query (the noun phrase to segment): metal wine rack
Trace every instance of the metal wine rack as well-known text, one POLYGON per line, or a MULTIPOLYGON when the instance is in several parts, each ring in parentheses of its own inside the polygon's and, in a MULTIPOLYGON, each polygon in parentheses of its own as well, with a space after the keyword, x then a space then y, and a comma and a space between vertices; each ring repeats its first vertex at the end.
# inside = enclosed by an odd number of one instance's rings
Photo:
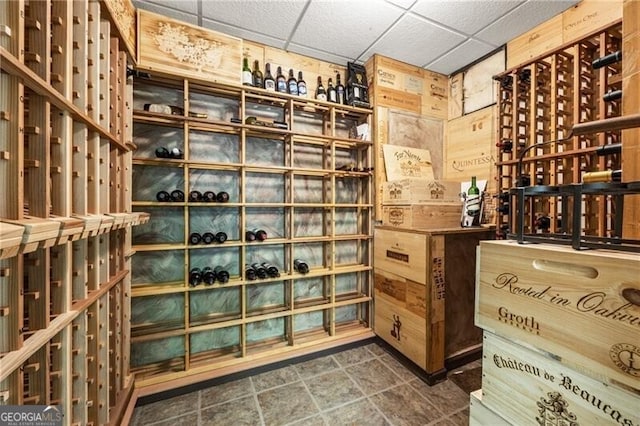
POLYGON ((575 250, 586 249, 605 249, 636 252, 640 252, 640 240, 622 239, 623 205, 625 195, 640 194, 640 181, 625 183, 600 183, 574 184, 555 186, 544 185, 512 188, 509 192, 510 197, 516 207, 515 212, 515 233, 508 234, 508 238, 515 239, 520 243, 531 242, 571 245, 575 250), (557 202, 561 207, 561 217, 573 219, 563 221, 557 225, 555 232, 535 234, 526 232, 526 219, 525 212, 530 211, 532 205, 546 199, 550 202, 557 202), (583 209, 593 197, 606 197, 611 199, 614 214, 608 218, 607 227, 610 231, 609 236, 598 236, 584 235, 582 231, 584 224, 579 218, 583 218, 583 209))

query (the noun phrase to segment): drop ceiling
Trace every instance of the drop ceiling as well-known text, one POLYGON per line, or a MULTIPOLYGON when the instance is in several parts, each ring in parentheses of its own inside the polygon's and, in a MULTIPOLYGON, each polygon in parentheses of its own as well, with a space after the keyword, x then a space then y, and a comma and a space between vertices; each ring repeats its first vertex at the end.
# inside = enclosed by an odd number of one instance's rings
POLYGON ((349 61, 365 63, 375 52, 413 65, 448 75, 461 69, 500 47, 510 40, 578 3, 577 0, 318 0, 133 0, 136 7, 248 40, 333 63, 344 64, 349 61))

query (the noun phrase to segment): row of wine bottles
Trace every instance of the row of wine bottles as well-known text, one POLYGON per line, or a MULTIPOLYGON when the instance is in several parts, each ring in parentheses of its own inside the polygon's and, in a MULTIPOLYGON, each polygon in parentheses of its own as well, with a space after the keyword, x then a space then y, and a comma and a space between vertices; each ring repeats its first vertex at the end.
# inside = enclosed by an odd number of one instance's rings
POLYGON ((222 266, 216 266, 215 268, 207 267, 201 269, 196 267, 190 270, 189 279, 189 286, 194 287, 203 283, 206 285, 213 285, 216 281, 223 284, 228 282, 230 276, 227 270, 222 266))
MULTIPOLYGON (((229 201, 229 195, 227 192, 223 191, 216 193, 212 191, 207 191, 203 193, 194 190, 189 193, 189 202, 218 202, 223 203, 229 201)), ((170 192, 164 191, 159 191, 156 195, 156 200, 160 202, 184 202, 185 198, 184 191, 177 189, 170 192)))
MULTIPOLYGON (((307 98, 308 94, 306 81, 304 79, 302 70, 298 72, 296 80, 293 69, 289 69, 288 77, 285 76, 281 66, 278 66, 274 77, 271 71, 271 64, 266 62, 264 75, 261 70, 258 59, 254 61, 253 71, 249 66, 249 59, 243 57, 242 80, 242 84, 249 86, 263 88, 266 90, 294 95, 307 98)), ((322 82, 322 77, 318 75, 315 99, 342 104, 346 104, 346 91, 344 86, 341 81, 341 77, 340 73, 336 73, 335 87, 332 77, 327 80, 327 88, 325 88, 322 82)))
POLYGON ((227 234, 221 231, 214 233, 210 232, 206 232, 202 234, 198 233, 191 233, 189 237, 189 244, 196 245, 202 243, 208 245, 212 244, 214 241, 218 243, 224 243, 227 239, 227 234))
MULTIPOLYGON (((189 243, 192 245, 197 245, 201 243, 208 245, 212 244, 214 241, 218 243, 224 243, 228 238, 227 234, 221 231, 216 233, 210 232, 200 233, 194 232, 189 235, 189 243)), ((246 231, 245 235, 245 239, 247 242, 260 241, 265 241, 267 238, 267 232, 261 229, 256 229, 252 230, 246 231)))
MULTIPOLYGON (((216 282, 223 284, 228 282, 230 277, 229 273, 224 267, 220 265, 213 268, 209 267, 201 268, 195 267, 190 270, 189 277, 189 285, 192 287, 198 286, 199 284, 212 285, 216 282)), ((280 277, 280 272, 277 267, 267 262, 245 264, 245 276, 247 280, 252 281, 257 279, 276 278, 280 277)), ((294 259, 294 269, 301 274, 305 274, 309 272, 309 267, 307 263, 300 259, 294 259)))
MULTIPOLYGON (((593 152, 598 156, 612 155, 621 153, 622 149, 622 143, 614 143, 600 146, 593 152)), ((512 153, 514 145, 513 140, 509 139, 503 139, 496 143, 496 146, 501 149, 505 153, 512 153)), ((518 140, 518 148, 524 148, 525 144, 518 140)))

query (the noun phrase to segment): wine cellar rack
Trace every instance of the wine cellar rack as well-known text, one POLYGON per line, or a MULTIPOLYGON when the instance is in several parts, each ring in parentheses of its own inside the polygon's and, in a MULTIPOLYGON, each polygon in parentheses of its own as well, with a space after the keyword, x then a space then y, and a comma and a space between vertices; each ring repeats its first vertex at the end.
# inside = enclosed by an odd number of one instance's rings
POLYGON ((0 5, 0 187, 3 194, 0 209, 0 405, 56 405, 61 409, 65 424, 80 425, 119 423, 134 386, 129 369, 129 320, 131 228, 149 219, 147 214, 131 212, 130 199, 131 163, 131 128, 126 119, 130 113, 132 91, 127 76, 127 64, 132 55, 127 35, 121 33, 114 12, 133 17, 133 7, 127 2, 69 1, 1 1, 0 5))
POLYGON ((371 110, 306 99, 247 86, 216 84, 192 78, 182 80, 150 70, 149 77, 134 82, 134 110, 133 209, 151 213, 150 222, 133 230, 134 255, 132 277, 132 369, 141 388, 183 379, 183 384, 266 363, 316 349, 371 337, 373 198, 371 173, 373 144, 368 138, 358 138, 357 127, 370 125, 371 110), (190 286, 189 275, 192 268, 223 266, 230 274, 229 282, 190 286), (244 264, 267 262, 279 268, 280 277, 252 280, 246 277, 244 264), (228 237, 224 243, 190 244, 189 234, 224 231, 228 237), (228 192, 228 202, 189 201, 190 191, 228 192), (156 199, 157 192, 183 191, 185 201, 161 202, 156 199), (146 104, 174 105, 174 115, 144 110, 146 104), (267 231, 266 241, 248 241, 244 235, 255 228, 267 231), (156 158, 155 149, 180 150, 184 158, 156 158), (297 257, 307 262, 311 270, 304 275, 293 268, 297 257))
POLYGON ((596 69, 591 64, 596 59, 622 49, 622 26, 620 22, 507 71, 495 77, 498 96, 498 120, 497 145, 499 149, 497 165, 497 177, 499 190, 496 225, 499 238, 514 237, 516 232, 522 235, 540 236, 563 233, 568 229, 580 230, 580 235, 613 238, 621 226, 620 203, 616 202, 616 196, 605 192, 586 191, 577 199, 557 196, 552 190, 537 191, 535 196, 527 196, 520 213, 522 223, 517 223, 516 197, 508 191, 513 188, 535 186, 549 189, 582 182, 583 175, 588 172, 621 169, 621 130, 572 134, 573 125, 621 116, 622 99, 606 101, 602 98, 610 92, 620 90, 622 85, 621 61, 596 69), (579 210, 563 204, 569 202, 581 203, 579 210), (581 217, 575 219, 570 215, 575 211, 581 212, 581 217), (602 146, 607 146, 609 151, 602 153, 602 146))

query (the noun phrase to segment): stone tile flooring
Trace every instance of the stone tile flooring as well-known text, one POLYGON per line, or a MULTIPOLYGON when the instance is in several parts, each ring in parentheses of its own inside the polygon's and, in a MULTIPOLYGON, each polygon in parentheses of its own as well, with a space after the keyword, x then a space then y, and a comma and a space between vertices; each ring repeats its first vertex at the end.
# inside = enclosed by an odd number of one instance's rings
MULTIPOLYGON (((230 426, 249 425, 326 425, 330 426, 339 425, 420 425, 457 426, 468 425, 469 407, 469 395, 449 379, 431 387, 415 375, 381 346, 375 342, 306 361, 290 364, 280 368, 156 402, 136 407, 131 425, 144 425, 198 426, 213 425, 230 426)), ((460 368, 464 369, 481 366, 479 360, 460 368)))

